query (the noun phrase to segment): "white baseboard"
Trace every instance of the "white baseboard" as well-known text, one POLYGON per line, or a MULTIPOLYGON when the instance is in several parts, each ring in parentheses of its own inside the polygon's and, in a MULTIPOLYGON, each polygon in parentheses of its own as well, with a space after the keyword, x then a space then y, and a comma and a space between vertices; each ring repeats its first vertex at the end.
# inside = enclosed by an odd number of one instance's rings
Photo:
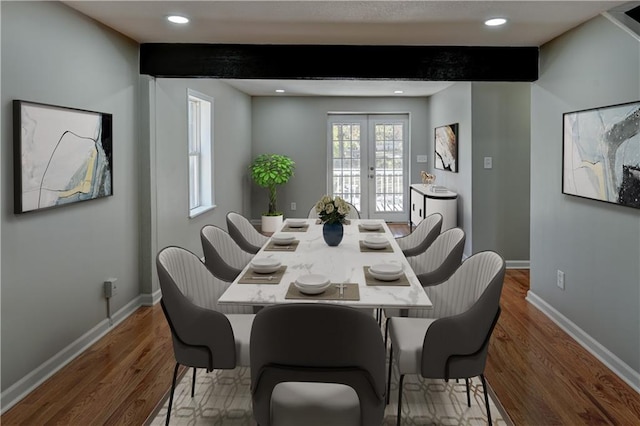
POLYGON ((0 414, 3 414, 31 392, 82 353, 93 344, 103 337, 116 326, 136 311, 140 307, 143 296, 138 296, 122 308, 112 315, 112 324, 110 327, 108 318, 104 319, 93 328, 31 372, 0 394, 0 414))
MULTIPOLYGON (((506 268, 507 269, 530 269, 530 261, 528 260, 505 260, 506 268)), ((466 259, 471 256, 464 254, 463 253, 462 261, 466 260, 466 259)))
POLYGON ((640 373, 636 371, 602 345, 545 301, 530 290, 529 289, 526 300, 541 311, 584 348, 602 362, 619 377, 635 390, 636 392, 640 393, 640 373))
POLYGON ((161 298, 162 294, 160 288, 153 293, 151 294, 143 294, 140 296, 141 300, 141 306, 153 306, 159 302, 161 298))
POLYGON ((506 263, 506 268, 509 269, 530 269, 530 261, 528 260, 507 260, 506 263))

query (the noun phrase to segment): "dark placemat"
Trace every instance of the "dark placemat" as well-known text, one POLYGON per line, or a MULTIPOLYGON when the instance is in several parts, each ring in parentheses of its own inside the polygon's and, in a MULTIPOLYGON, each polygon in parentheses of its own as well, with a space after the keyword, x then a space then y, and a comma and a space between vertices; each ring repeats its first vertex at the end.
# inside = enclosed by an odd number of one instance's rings
POLYGON ((378 228, 374 230, 367 229, 361 225, 358 225, 359 232, 364 233, 383 233, 384 231, 382 225, 378 228))
POLYGON ((271 240, 265 248, 264 251, 271 251, 288 252, 292 252, 296 250, 298 246, 300 241, 299 240, 295 240, 295 241, 288 245, 277 245, 272 241, 271 240))
POLYGON ((361 240, 359 241, 360 251, 363 252, 393 252, 393 249, 390 244, 385 247, 386 248, 380 249, 373 249, 368 247, 363 244, 365 243, 361 240))
MULTIPOLYGON (((352 222, 348 219, 347 218, 343 224, 344 225, 350 225, 351 223, 352 222)), ((318 225, 323 223, 322 222, 320 219, 319 219, 317 219, 315 223, 318 225)))
POLYGON ((334 283, 326 290, 322 293, 315 295, 307 295, 300 292, 293 282, 289 286, 285 299, 302 299, 325 300, 343 300, 356 301, 360 300, 359 287, 357 283, 347 283, 343 284, 344 288, 342 297, 340 294, 338 286, 341 285, 334 283))
POLYGON ((370 274, 369 270, 369 266, 365 266, 363 267, 366 285, 371 286, 410 286, 408 279, 404 273, 398 280, 390 281, 385 281, 379 280, 375 278, 370 274))
POLYGON ((307 224, 306 224, 301 227, 292 227, 288 225, 285 225, 281 230, 281 232, 305 232, 309 229, 309 225, 307 224))
POLYGON ((251 270, 247 271, 237 282, 239 284, 279 284, 287 268, 286 264, 279 267, 279 269, 272 273, 268 274, 263 274, 257 273, 251 270))

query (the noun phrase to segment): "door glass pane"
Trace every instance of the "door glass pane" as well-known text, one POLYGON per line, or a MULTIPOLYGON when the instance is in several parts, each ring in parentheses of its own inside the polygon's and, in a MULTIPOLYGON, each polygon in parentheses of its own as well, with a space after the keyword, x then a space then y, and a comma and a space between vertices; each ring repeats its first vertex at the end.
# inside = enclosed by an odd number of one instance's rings
POLYGON ((376 164, 375 176, 376 186, 375 190, 376 204, 375 202, 376 213, 393 212, 403 212, 404 198, 403 165, 403 126, 400 124, 395 124, 391 123, 387 124, 380 123, 375 125, 374 132, 376 140, 374 145, 376 150, 375 154, 376 164))
POLYGON ((332 139, 333 170, 332 181, 333 195, 337 195, 354 205, 356 209, 361 210, 360 201, 361 198, 360 175, 361 142, 360 137, 361 131, 360 124, 356 123, 340 123, 332 125, 332 139))

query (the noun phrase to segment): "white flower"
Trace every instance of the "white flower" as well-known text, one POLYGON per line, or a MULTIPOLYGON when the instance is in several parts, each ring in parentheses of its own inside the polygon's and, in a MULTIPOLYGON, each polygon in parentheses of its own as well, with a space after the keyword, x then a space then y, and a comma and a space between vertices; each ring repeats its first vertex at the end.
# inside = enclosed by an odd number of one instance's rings
POLYGON ((344 199, 339 196, 332 197, 326 194, 315 204, 315 209, 323 223, 344 223, 346 216, 351 209, 349 204, 344 199))

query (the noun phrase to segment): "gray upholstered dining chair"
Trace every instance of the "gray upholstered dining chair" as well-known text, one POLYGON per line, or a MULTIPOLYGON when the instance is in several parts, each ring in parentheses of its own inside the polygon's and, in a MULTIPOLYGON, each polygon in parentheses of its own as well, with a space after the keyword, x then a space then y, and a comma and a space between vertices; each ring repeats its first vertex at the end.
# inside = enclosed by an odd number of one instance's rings
MULTIPOLYGON (((348 202, 346 203, 350 206, 350 210, 349 212, 346 216, 347 219, 359 219, 361 218, 360 213, 356 207, 352 204, 352 203, 348 202)), ((319 218, 319 215, 316 210, 316 205, 314 204, 309 211, 308 216, 308 218, 319 218)))
POLYGON ((225 281, 232 282, 239 275, 246 265, 250 262, 254 255, 243 250, 240 247, 225 230, 214 225, 205 225, 201 230, 200 234, 204 257, 204 262, 208 269, 218 278, 225 281))
POLYGON ((461 264, 463 255, 466 238, 465 232, 460 228, 451 228, 439 234, 430 246, 423 253, 413 256, 408 256, 407 260, 423 287, 431 286, 448 279, 461 264))
POLYGON ((257 231, 248 219, 236 212, 228 212, 226 216, 226 222, 229 234, 243 250, 253 254, 257 253, 267 242, 269 238, 257 231))
POLYGON ((389 334, 391 342, 388 380, 389 392, 393 362, 395 358, 399 374, 397 425, 401 423, 403 380, 406 374, 416 374, 426 378, 447 380, 464 378, 467 384, 468 405, 470 405, 468 379, 479 375, 483 385, 488 420, 491 425, 491 417, 484 373, 490 338, 500 313, 500 299, 505 273, 505 260, 498 254, 491 251, 478 252, 466 259, 448 280, 441 284, 425 288, 433 302, 434 318, 394 317, 389 321, 389 334))
MULTIPOLYGON (((433 286, 445 281, 457 270, 461 263, 466 239, 464 231, 460 228, 451 228, 437 236, 437 237, 427 250, 419 255, 407 257, 407 260, 423 287, 433 286)), ((385 337, 385 347, 387 342, 388 330, 388 323, 391 317, 396 316, 431 316, 433 311, 429 309, 420 310, 420 315, 416 310, 410 309, 384 309, 384 313, 386 318, 385 337)))
POLYGON ((229 284, 215 278, 196 255, 181 247, 169 246, 160 251, 156 258, 156 263, 162 296, 161 305, 172 334, 173 348, 176 364, 174 370, 166 421, 169 424, 178 370, 180 365, 193 367, 192 397, 194 396, 196 368, 204 368, 209 372, 215 369, 233 369, 237 366, 248 366, 250 334, 254 316, 250 307, 237 307, 225 308, 216 302, 229 284))
POLYGON ((401 237, 397 237, 396 241, 405 256, 415 256, 425 251, 433 242, 441 232, 443 218, 440 213, 433 213, 422 220, 410 234, 401 237))
POLYGON ((299 303, 266 307, 256 315, 251 335, 251 391, 255 421, 261 426, 318 426, 322 425, 343 426, 370 426, 381 425, 385 408, 385 353, 379 327, 373 317, 348 306, 329 304, 311 304, 299 303))

